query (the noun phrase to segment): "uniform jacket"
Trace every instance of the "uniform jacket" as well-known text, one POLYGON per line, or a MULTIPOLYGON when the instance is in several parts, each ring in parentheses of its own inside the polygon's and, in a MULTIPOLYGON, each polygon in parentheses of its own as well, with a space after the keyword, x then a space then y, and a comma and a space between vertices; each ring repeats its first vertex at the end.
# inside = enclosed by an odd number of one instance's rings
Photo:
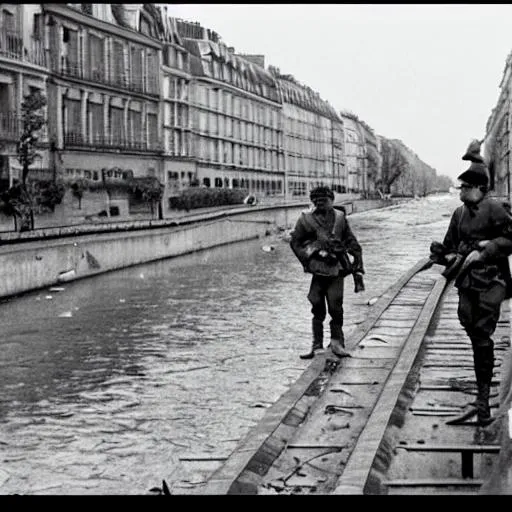
POLYGON ((328 213, 325 219, 313 209, 302 212, 291 234, 290 246, 301 263, 306 272, 324 275, 346 275, 352 272, 364 273, 361 247, 350 228, 345 212, 335 209, 328 213), (331 256, 330 260, 321 259, 318 254, 321 249, 329 252, 331 256), (353 263, 347 257, 347 253, 353 257, 353 263), (333 267, 329 270, 328 266, 333 267))
POLYGON ((476 247, 477 242, 485 240, 491 241, 481 252, 482 264, 478 264, 468 272, 468 279, 465 279, 459 288, 468 288, 478 290, 484 290, 494 282, 501 282, 506 285, 509 298, 512 291, 512 280, 507 256, 512 254, 512 216, 508 207, 501 201, 485 196, 478 204, 471 206, 463 204, 454 211, 446 234, 443 243, 446 248, 447 253, 457 253, 465 256, 476 247))

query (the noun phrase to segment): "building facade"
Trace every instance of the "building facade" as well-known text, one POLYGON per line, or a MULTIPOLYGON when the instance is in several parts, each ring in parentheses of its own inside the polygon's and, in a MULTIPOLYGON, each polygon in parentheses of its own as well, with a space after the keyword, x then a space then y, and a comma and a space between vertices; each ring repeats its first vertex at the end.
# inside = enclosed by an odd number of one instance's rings
POLYGON ((282 120, 284 135, 284 148, 287 188, 287 195, 291 197, 296 196, 307 196, 312 188, 319 185, 329 186, 341 192, 346 186, 344 150, 345 146, 343 122, 331 105, 321 99, 319 95, 306 86, 302 85, 289 75, 282 75, 278 69, 274 67, 274 71, 282 98, 282 120))
POLYGON ((377 136, 372 128, 368 124, 363 121, 359 122, 360 131, 362 135, 364 143, 364 167, 363 175, 366 180, 362 190, 365 196, 373 197, 377 193, 377 189, 376 185, 382 174, 382 156, 380 155, 379 144, 377 136))
MULTIPOLYGON (((17 159, 17 143, 21 134, 21 106, 25 96, 35 89, 47 96, 48 73, 47 62, 44 50, 44 27, 42 23, 42 12, 40 4, 9 4, 1 3, 0 8, 0 188, 5 189, 11 186, 13 181, 21 178, 21 166, 17 159)), ((33 164, 33 173, 42 176, 48 175, 49 159, 47 128, 42 128, 40 135, 39 159, 33 164)))
POLYGON ((366 156, 364 135, 358 117, 349 112, 341 112, 340 114, 344 127, 345 149, 345 158, 347 170, 347 180, 346 191, 352 193, 360 193, 365 192, 367 181, 365 160, 366 156))
MULTIPOLYGON (((161 138, 162 126, 160 111, 160 76, 162 45, 160 41, 162 28, 157 12, 146 6, 151 4, 134 4, 125 9, 125 4, 41 4, 46 32, 46 46, 51 78, 48 85, 49 134, 54 164, 58 176, 68 183, 83 179, 93 184, 121 182, 129 177, 153 177, 162 182, 161 154, 162 150, 161 138)), ((119 192, 107 195, 106 213, 125 215, 138 212, 142 206, 127 193, 119 192)))
POLYGON ((493 109, 487 122, 484 149, 483 154, 488 165, 490 177, 490 187, 494 194, 510 198, 512 190, 512 179, 510 175, 511 163, 510 149, 512 145, 511 123, 512 60, 512 53, 510 53, 507 58, 501 82, 499 86, 500 90, 498 100, 496 105, 493 109))
POLYGON ((281 104, 275 80, 264 68, 235 54, 233 50, 221 42, 217 34, 196 24, 177 20, 177 26, 185 47, 190 53, 191 74, 190 89, 190 114, 192 134, 192 149, 196 163, 196 178, 199 186, 222 188, 243 188, 256 195, 279 195, 284 193, 284 159, 282 151, 282 128, 280 120, 281 104))
POLYGON ((197 182, 197 168, 193 144, 192 118, 190 109, 191 67, 191 55, 183 45, 183 41, 179 33, 175 18, 169 17, 166 7, 161 7, 162 20, 164 27, 162 58, 162 100, 164 192, 163 203, 165 216, 169 213, 171 198, 197 182))

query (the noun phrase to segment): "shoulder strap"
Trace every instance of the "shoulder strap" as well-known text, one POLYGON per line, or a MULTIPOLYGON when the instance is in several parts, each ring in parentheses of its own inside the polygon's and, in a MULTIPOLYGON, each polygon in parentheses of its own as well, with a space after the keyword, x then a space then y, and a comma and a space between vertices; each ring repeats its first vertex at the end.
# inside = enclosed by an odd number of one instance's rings
MULTIPOLYGON (((325 228, 320 224, 317 221, 314 217, 311 212, 303 212, 304 221, 311 228, 321 232, 326 236, 330 235, 325 228)), ((331 235, 335 235, 336 229, 339 224, 344 218, 344 214, 338 210, 334 210, 335 217, 331 233, 331 235)))

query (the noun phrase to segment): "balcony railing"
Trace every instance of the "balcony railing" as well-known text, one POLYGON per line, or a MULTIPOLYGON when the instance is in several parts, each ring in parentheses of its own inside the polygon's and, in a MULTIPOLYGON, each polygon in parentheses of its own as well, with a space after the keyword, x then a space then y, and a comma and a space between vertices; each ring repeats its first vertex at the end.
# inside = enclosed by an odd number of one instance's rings
POLYGON ((136 141, 124 139, 117 139, 103 135, 94 137, 90 140, 83 137, 81 133, 69 132, 64 135, 64 145, 68 147, 78 147, 94 149, 121 150, 150 151, 163 151, 162 145, 157 142, 150 142, 136 141))
POLYGON ((85 68, 84 70, 78 63, 70 61, 63 57, 61 61, 60 74, 67 76, 78 78, 107 85, 118 88, 150 95, 159 96, 157 77, 150 77, 145 79, 142 77, 132 77, 126 73, 109 76, 102 70, 85 68))
POLYGON ((43 46, 41 41, 31 39, 25 46, 21 34, 15 31, 5 31, 0 24, 0 57, 27 62, 41 66, 46 67, 46 57, 43 46))
POLYGON ((21 132, 21 124, 19 115, 15 112, 0 112, 0 141, 16 141, 19 139, 21 132))

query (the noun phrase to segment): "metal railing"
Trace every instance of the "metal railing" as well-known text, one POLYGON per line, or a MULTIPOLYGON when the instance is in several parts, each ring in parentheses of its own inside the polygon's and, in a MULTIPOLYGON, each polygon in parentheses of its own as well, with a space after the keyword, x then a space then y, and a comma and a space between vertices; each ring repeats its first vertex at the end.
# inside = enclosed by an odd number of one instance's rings
POLYGON ((96 149, 121 150, 152 151, 162 151, 163 147, 160 143, 151 141, 149 142, 129 140, 125 139, 126 138, 118 139, 108 135, 95 136, 90 139, 88 138, 84 138, 81 133, 72 132, 64 133, 64 145, 68 147, 72 146, 75 147, 91 148, 96 149))
POLYGON ((21 132, 21 123, 19 115, 15 112, 0 112, 0 141, 16 141, 19 139, 21 132))
POLYGON ((41 66, 46 67, 47 63, 46 56, 43 45, 41 41, 32 39, 25 45, 21 34, 15 31, 7 31, 3 30, 0 24, 0 57, 27 62, 41 66))
POLYGON ((127 73, 108 75, 101 69, 95 69, 83 68, 79 63, 71 61, 62 56, 59 73, 64 76, 72 77, 108 85, 113 87, 155 96, 159 96, 158 82, 156 77, 133 77, 127 73))

